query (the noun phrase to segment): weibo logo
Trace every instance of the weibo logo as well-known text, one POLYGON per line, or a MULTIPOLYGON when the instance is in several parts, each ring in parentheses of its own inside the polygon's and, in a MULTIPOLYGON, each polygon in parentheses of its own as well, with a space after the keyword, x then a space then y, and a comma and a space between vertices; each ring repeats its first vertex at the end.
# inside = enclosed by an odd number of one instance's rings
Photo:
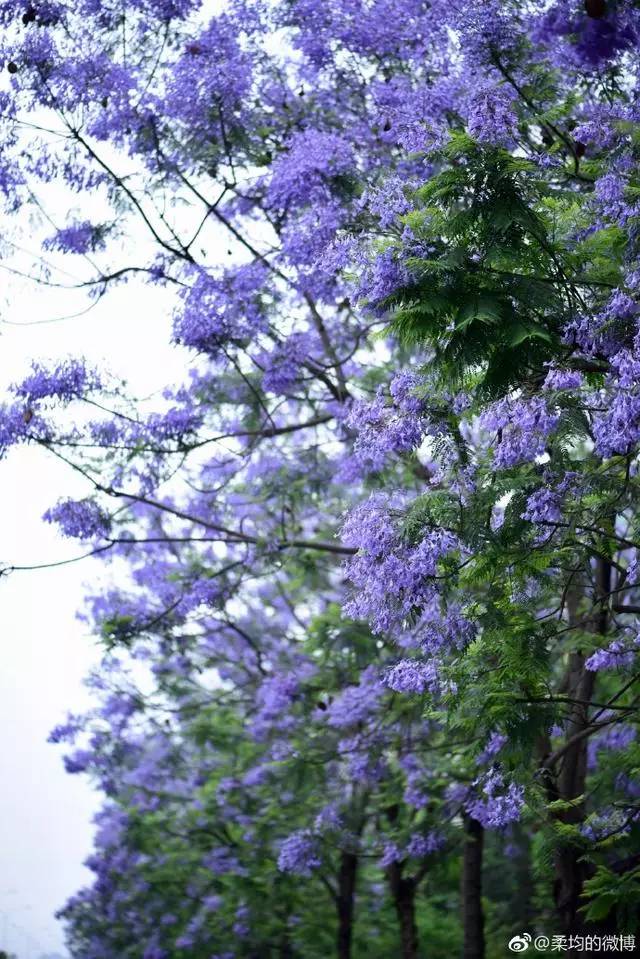
POLYGON ((513 952, 519 953, 526 951, 529 947, 532 938, 529 933, 525 933, 520 936, 516 935, 508 942, 508 948, 513 952))

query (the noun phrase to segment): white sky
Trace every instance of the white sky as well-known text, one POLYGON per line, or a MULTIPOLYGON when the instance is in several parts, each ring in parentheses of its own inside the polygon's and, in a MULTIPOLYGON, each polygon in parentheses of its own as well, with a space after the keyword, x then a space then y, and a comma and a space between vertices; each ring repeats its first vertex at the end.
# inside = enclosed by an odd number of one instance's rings
MULTIPOLYGON (((81 865, 91 850, 92 818, 100 800, 83 777, 67 775, 62 764, 63 748, 47 744, 47 734, 71 712, 79 712, 91 700, 81 681, 99 657, 95 643, 75 616, 83 602, 83 583, 90 580, 93 590, 101 570, 97 560, 54 569, 16 573, 0 581, 0 948, 15 952, 19 959, 38 959, 43 953, 65 953, 61 928, 52 915, 92 875, 81 865)), ((52 234, 52 225, 23 211, 18 218, 16 235, 0 237, 0 394, 27 372, 33 359, 49 363, 70 355, 85 356, 100 369, 128 382, 128 394, 144 398, 186 378, 189 353, 170 345, 172 293, 134 280, 109 292, 88 314, 72 317, 88 306, 85 292, 39 287, 4 270, 5 257, 11 255, 13 265, 26 272, 43 236, 52 234)), ((76 556, 83 547, 58 535, 55 528, 41 521, 42 513, 60 498, 90 492, 83 479, 38 448, 18 448, 0 462, 0 566, 44 563, 76 556)), ((51 183, 41 199, 57 225, 74 218, 99 222, 109 215, 101 195, 71 194, 61 183, 51 183)), ((130 222, 117 259, 105 262, 138 265, 149 261, 153 246, 141 226, 130 222)), ((212 263, 229 263, 228 250, 234 243, 210 222, 199 236, 198 253, 212 263)), ((50 253, 46 259, 63 273, 53 272, 56 280, 71 282, 94 275, 82 258, 50 253)), ((188 237, 203 212, 182 202, 173 212, 188 237)), ((111 156, 121 174, 130 168, 126 158, 111 156)), ((218 0, 204 0, 208 16, 218 7, 218 0)))
MULTIPOLYGON (((65 718, 67 710, 78 711, 90 701, 81 680, 97 657, 96 647, 75 615, 82 604, 83 582, 96 577, 98 565, 91 561, 51 570, 15 573, 0 583, 0 947, 16 953, 20 959, 37 959, 42 953, 65 953, 61 928, 52 913, 91 876, 82 864, 91 849, 91 819, 99 801, 84 778, 64 773, 61 749, 45 742, 50 729, 65 718)), ((26 282, 7 279, 3 290, 5 305, 0 304, 0 391, 27 371, 31 358, 50 360, 71 354, 87 356, 99 366, 126 379, 137 395, 147 395, 183 378, 187 354, 169 346, 171 301, 169 294, 133 283, 114 291, 86 316, 48 324, 37 321, 68 314, 83 307, 78 295, 34 288, 26 282)), ((83 480, 36 448, 15 449, 0 465, 0 561, 1 565, 46 562, 78 554, 80 545, 61 538, 53 528, 41 520, 42 512, 60 497, 84 493, 83 480)))

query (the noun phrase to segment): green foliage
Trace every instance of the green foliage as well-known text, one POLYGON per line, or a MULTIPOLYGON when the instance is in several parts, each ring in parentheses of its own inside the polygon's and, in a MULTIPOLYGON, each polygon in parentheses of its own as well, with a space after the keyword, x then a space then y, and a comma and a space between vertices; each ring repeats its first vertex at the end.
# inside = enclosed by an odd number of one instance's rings
POLYGON ((584 894, 587 904, 582 908, 586 918, 593 921, 606 919, 614 908, 622 929, 632 931, 638 930, 638 911, 640 907, 640 867, 618 874, 601 864, 596 871, 593 877, 585 882, 584 894))
MULTIPOLYGON (((413 285, 391 298, 389 305, 395 307, 392 324, 404 339, 426 341, 434 349, 443 380, 462 384, 471 371, 481 369, 484 391, 493 395, 535 374, 557 348, 559 331, 573 304, 571 287, 566 282, 567 270, 560 248, 551 238, 560 211, 544 203, 548 190, 532 164, 499 149, 484 149, 465 134, 456 134, 443 152, 443 168, 415 196, 416 208, 406 221, 423 245, 433 249, 429 258, 413 258, 408 261, 413 285)), ((569 206, 573 199, 567 194, 564 203, 569 206)))
POLYGON ((574 189, 557 185, 552 190, 535 165, 502 149, 481 146, 465 133, 456 133, 441 152, 441 170, 414 194, 415 209, 404 218, 420 246, 430 251, 428 255, 412 255, 404 261, 410 272, 411 283, 388 298, 392 327, 404 342, 428 344, 434 350, 434 362, 443 382, 462 388, 471 376, 481 380, 481 396, 501 395, 512 387, 538 383, 546 362, 561 352, 561 331, 569 319, 585 307, 585 295, 619 284, 626 239, 616 227, 599 228, 577 242, 573 238, 583 225, 583 209, 574 189))

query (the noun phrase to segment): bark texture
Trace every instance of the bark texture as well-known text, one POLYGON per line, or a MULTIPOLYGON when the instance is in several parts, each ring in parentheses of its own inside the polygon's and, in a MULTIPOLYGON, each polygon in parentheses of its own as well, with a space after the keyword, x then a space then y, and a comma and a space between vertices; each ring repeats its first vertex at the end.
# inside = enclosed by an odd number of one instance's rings
POLYGON ((466 816, 464 822, 465 839, 463 854, 462 883, 463 939, 463 959, 484 959, 485 954, 484 935, 484 918, 482 902, 482 873, 484 830, 481 824, 470 816, 466 816))
POLYGON ((339 959, 351 959, 353 935, 353 925, 358 862, 357 855, 344 851, 341 856, 338 880, 338 891, 337 900, 338 922, 337 955, 339 959))
POLYGON ((415 915, 415 901, 417 885, 415 879, 410 877, 403 877, 401 864, 393 863, 388 868, 389 885, 398 919, 400 934, 400 953, 401 959, 418 959, 418 933, 415 915))

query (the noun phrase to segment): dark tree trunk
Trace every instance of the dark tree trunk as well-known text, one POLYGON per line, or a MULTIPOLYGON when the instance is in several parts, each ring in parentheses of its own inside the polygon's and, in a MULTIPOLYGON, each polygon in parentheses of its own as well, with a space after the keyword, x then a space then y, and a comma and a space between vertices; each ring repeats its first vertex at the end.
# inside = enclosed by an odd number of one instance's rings
MULTIPOLYGON (((589 874, 587 865, 579 861, 583 852, 573 845, 567 844, 560 847, 556 856, 554 893, 556 908, 562 932, 568 936, 581 934, 584 930, 584 921, 578 907, 582 906, 581 895, 584 881, 589 874)), ((557 795, 564 801, 574 800, 584 793, 586 780, 586 762, 588 737, 584 736, 573 744, 562 757, 557 782, 557 795)), ((584 655, 578 652, 571 654, 569 669, 568 697, 588 704, 593 694, 594 673, 584 669, 584 655)), ((567 727, 567 741, 583 732, 588 724, 588 707, 579 703, 572 707, 567 727)), ((575 803, 570 809, 560 812, 557 817, 564 823, 576 825, 583 821, 585 813, 582 803, 575 803)))
MULTIPOLYGON (((566 731, 566 744, 573 742, 560 758, 555 787, 556 797, 566 801, 575 800, 585 792, 586 781, 588 736, 584 734, 590 724, 589 707, 594 691, 595 673, 585 668, 585 656, 579 650, 570 655, 567 673, 563 687, 568 698, 574 701, 569 714, 566 731)), ((561 932, 568 937, 585 933, 585 921, 579 910, 584 903, 581 897, 585 880, 592 874, 591 866, 580 861, 582 852, 574 846, 565 843, 558 851, 555 864, 554 898, 561 932)), ((611 566, 606 560, 598 560, 596 571, 595 607, 596 619, 593 630, 603 637, 608 629, 608 598, 611 587, 611 566)), ((565 824, 579 825, 585 818, 584 804, 574 802, 571 808, 557 814, 557 818, 565 824)), ((569 606, 569 623, 577 621, 576 601, 569 606)))
POLYGON ((286 929, 280 944, 278 959, 295 959, 295 955, 288 931, 286 929))
POLYGON ((465 837, 463 855, 462 886, 463 938, 463 959, 484 959, 485 952, 484 939, 484 918, 482 902, 482 872, 484 829, 481 824, 470 816, 466 816, 464 822, 465 837))
POLYGON ((411 879, 401 880, 401 886, 399 894, 396 900, 396 909, 400 926, 401 953, 402 959, 418 959, 418 934, 415 916, 415 888, 411 879))
POLYGON ((350 959, 352 946, 355 897, 358 863, 357 855, 344 851, 341 855, 338 879, 338 893, 337 898, 338 924, 337 953, 338 959, 350 959))
POLYGON ((387 873, 391 892, 399 924, 400 934, 400 959, 418 959, 418 933, 415 916, 415 899, 417 886, 415 881, 412 877, 403 878, 402 873, 402 864, 392 863, 388 868, 387 873))

